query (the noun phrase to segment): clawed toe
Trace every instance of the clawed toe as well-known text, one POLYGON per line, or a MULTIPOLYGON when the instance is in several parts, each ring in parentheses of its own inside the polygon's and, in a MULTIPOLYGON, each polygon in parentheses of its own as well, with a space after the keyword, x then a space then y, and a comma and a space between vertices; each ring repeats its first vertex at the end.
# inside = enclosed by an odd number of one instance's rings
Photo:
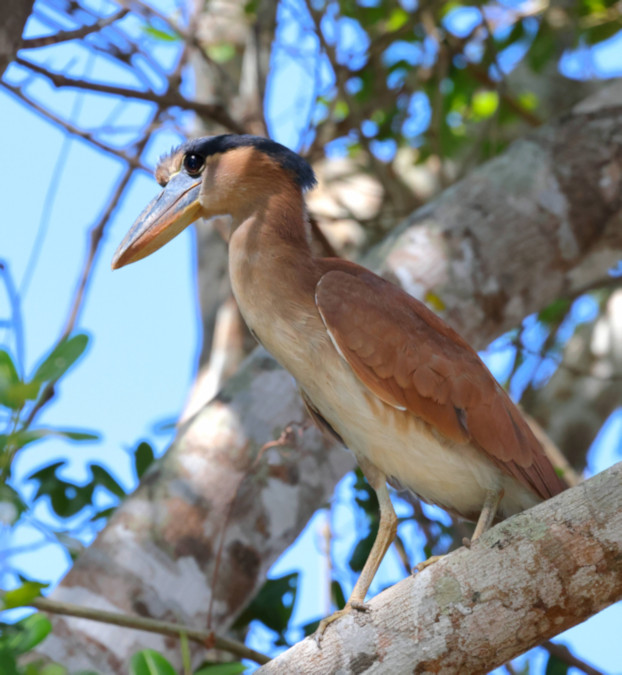
POLYGON ((428 559, 417 564, 413 570, 413 574, 415 571, 420 572, 432 564, 436 562, 445 556, 445 554, 441 555, 437 555, 431 556, 428 559))
POLYGON ((351 601, 346 604, 343 609, 337 611, 321 620, 315 633, 315 640, 319 647, 323 635, 326 629, 330 624, 348 614, 353 610, 364 612, 368 612, 370 609, 369 605, 363 602, 354 600, 356 601, 351 601))

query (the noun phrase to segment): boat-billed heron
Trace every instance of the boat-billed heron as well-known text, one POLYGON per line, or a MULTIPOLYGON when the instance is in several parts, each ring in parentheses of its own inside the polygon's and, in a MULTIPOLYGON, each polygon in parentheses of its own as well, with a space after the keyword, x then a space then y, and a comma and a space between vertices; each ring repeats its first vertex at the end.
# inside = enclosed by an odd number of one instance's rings
POLYGON ((256 338, 294 376, 313 419, 351 450, 379 500, 380 524, 376 539, 346 607, 320 623, 320 635, 330 621, 355 608, 362 609, 367 590, 396 533, 397 521, 386 483, 406 489, 426 501, 477 523, 473 541, 493 523, 561 492, 565 487, 524 418, 472 348, 454 330, 419 301, 362 266, 343 259, 315 257, 310 246, 311 232, 303 194, 317 182, 309 164, 294 152, 271 140, 249 135, 222 135, 189 141, 161 160, 155 175, 164 189, 146 208, 114 254, 113 268, 119 268, 153 253, 198 218, 229 214, 229 268, 233 291, 243 317, 256 338))

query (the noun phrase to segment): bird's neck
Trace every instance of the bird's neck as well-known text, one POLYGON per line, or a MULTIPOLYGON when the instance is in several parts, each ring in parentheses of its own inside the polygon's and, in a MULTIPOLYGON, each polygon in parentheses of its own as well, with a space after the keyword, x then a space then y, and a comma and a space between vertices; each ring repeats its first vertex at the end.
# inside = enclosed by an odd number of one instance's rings
POLYGON ((235 223, 229 242, 229 268, 233 291, 246 323, 268 350, 287 367, 292 367, 284 362, 292 344, 305 339, 303 332, 313 331, 319 319, 314 300, 315 287, 320 275, 310 247, 310 229, 302 196, 299 190, 293 188, 268 196, 254 212, 241 222, 235 223))

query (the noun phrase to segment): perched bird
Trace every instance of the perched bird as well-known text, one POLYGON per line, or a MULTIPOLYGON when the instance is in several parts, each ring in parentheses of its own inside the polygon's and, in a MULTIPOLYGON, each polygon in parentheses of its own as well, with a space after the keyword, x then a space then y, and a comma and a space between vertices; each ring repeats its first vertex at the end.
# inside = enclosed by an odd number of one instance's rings
POLYGON ((493 523, 561 492, 565 487, 524 418, 472 348, 459 335, 418 300, 363 267, 343 259, 314 257, 310 245, 311 233, 303 193, 317 182, 309 164, 294 152, 269 139, 247 135, 221 135, 188 141, 160 161, 155 177, 164 189, 145 209, 115 253, 112 264, 115 269, 138 260, 157 250, 199 217, 230 215, 229 268, 233 291, 243 317, 258 341, 295 377, 312 418, 352 451, 378 498, 381 516, 378 535, 346 607, 321 622, 320 634, 331 621, 354 608, 361 609, 371 582, 396 533, 397 521, 386 483, 406 488, 424 500, 477 523, 473 541, 493 523))

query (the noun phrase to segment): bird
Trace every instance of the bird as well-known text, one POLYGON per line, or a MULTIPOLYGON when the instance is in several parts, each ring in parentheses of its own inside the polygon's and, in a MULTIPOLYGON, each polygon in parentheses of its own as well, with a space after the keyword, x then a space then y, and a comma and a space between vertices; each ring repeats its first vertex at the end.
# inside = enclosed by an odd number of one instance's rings
POLYGON ((252 334, 295 379, 312 420, 352 452, 379 501, 379 527, 373 546, 345 607, 319 622, 318 636, 335 620, 354 610, 365 610, 368 589, 397 532, 397 519, 387 485, 400 488, 476 524, 473 543, 494 523, 561 493, 567 486, 552 465, 524 417, 470 345, 426 305, 363 266, 338 257, 326 258, 313 254, 305 193, 317 184, 312 167, 300 155, 271 139, 250 135, 223 134, 189 140, 161 159, 154 175, 163 189, 141 213, 115 252, 111 266, 115 270, 152 254, 197 219, 229 215, 228 256, 231 287, 241 313, 252 334))

